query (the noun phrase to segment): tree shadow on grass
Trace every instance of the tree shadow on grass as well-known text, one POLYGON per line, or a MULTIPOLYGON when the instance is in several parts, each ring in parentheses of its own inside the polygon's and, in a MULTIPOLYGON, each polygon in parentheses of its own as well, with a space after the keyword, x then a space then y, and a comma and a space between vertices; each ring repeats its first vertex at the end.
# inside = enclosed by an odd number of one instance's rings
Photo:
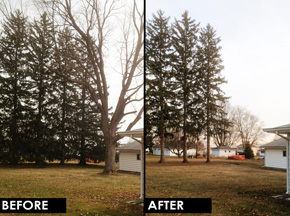
POLYGON ((64 164, 52 163, 48 163, 43 165, 39 165, 32 163, 21 163, 23 164, 13 165, 0 164, 0 168, 3 169, 36 169, 53 168, 59 169, 76 168, 81 168, 81 167, 93 169, 104 169, 104 166, 92 164, 83 165, 75 164, 64 164))

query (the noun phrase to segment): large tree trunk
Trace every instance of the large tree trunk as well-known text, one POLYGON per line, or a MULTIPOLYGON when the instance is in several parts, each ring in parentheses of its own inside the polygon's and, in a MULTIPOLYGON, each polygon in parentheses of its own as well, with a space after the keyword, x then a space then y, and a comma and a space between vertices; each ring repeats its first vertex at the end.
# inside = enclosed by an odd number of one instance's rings
MULTIPOLYGON (((184 134, 183 147, 183 163, 188 163, 187 150, 187 104, 185 99, 184 102, 184 107, 183 122, 183 130, 184 134)), ((184 99, 186 96, 187 95, 184 95, 184 99)))
MULTIPOLYGON (((206 162, 209 163, 210 161, 210 131, 209 120, 207 120, 207 158, 206 162)), ((209 112, 207 109, 207 119, 209 119, 209 112)))
POLYGON ((85 138, 85 100, 86 92, 84 87, 82 87, 82 97, 81 114, 81 145, 81 149, 80 160, 79 165, 86 165, 86 155, 85 138))
POLYGON ((109 135, 108 134, 104 136, 104 139, 106 147, 106 151, 105 166, 104 173, 110 174, 115 173, 115 151, 116 143, 114 143, 114 138, 109 135))
POLYGON ((195 158, 198 158, 198 150, 199 146, 197 145, 199 145, 198 140, 199 142, 199 132, 197 135, 196 149, 196 154, 195 158))
POLYGON ((117 124, 115 124, 109 121, 108 112, 107 113, 106 111, 102 113, 101 120, 103 135, 104 133, 105 152, 106 157, 105 158, 105 166, 104 173, 108 174, 112 174, 115 173, 115 151, 116 143, 115 139, 117 127, 117 124))
POLYGON ((161 129, 160 127, 161 132, 160 137, 161 135, 161 141, 160 143, 161 151, 159 163, 164 163, 165 161, 164 154, 165 144, 164 129, 164 118, 163 114, 162 110, 163 111, 161 107, 161 129))
POLYGON ((66 89, 66 81, 64 80, 62 81, 63 87, 63 94, 62 107, 62 111, 61 128, 61 158, 60 164, 64 164, 65 160, 65 129, 66 113, 66 98, 67 94, 66 89))

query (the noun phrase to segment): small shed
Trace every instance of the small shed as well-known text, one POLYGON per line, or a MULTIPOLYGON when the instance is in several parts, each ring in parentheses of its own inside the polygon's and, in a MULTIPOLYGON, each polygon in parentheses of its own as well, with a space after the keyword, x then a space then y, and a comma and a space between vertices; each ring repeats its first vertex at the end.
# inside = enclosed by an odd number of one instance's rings
POLYGON ((141 144, 135 141, 130 143, 117 148, 115 149, 119 151, 119 170, 122 171, 141 172, 141 144))
POLYGON ((141 129, 130 130, 119 132, 117 132, 117 134, 124 137, 126 136, 130 137, 136 141, 136 142, 140 144, 141 148, 140 157, 141 155, 141 165, 140 163, 141 173, 140 177, 141 181, 141 190, 140 199, 143 200, 144 198, 144 163, 144 130, 143 128, 139 128, 141 129), (141 140, 138 140, 139 139, 141 140))
POLYGON ((219 147, 212 148, 212 155, 216 156, 217 157, 226 157, 234 155, 236 155, 237 149, 238 148, 232 148, 228 146, 217 146, 219 147))
POLYGON ((275 168, 286 169, 287 167, 286 149, 287 141, 286 139, 281 138, 277 140, 276 140, 262 146, 260 147, 265 149, 265 153, 264 166, 266 167, 275 168))

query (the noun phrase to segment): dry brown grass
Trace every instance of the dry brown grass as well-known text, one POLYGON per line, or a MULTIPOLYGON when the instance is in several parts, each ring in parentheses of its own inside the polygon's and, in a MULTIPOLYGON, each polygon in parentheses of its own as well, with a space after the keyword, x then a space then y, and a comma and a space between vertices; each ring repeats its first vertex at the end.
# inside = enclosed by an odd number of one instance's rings
POLYGON ((212 198, 212 215, 290 215, 290 201, 272 199, 272 196, 282 194, 286 192, 286 172, 282 171, 270 170, 262 169, 264 160, 251 160, 239 161, 223 159, 212 159, 212 163, 205 163, 205 159, 189 159, 189 163, 185 164, 181 163, 182 160, 174 157, 166 157, 166 163, 162 164, 157 163, 159 157, 147 156, 146 161, 146 197, 160 197, 185 198, 189 197, 194 198, 212 198))
MULTIPOLYGON (((129 204, 128 201, 138 200, 140 195, 140 175, 134 175, 126 173, 118 173, 114 175, 104 175, 102 168, 95 165, 90 165, 85 167, 81 167, 76 164, 67 164, 62 166, 54 164, 50 164, 44 167, 36 166, 29 164, 25 164, 17 166, 0 166, 0 198, 67 198, 67 215, 71 216, 87 215, 91 216, 100 215, 113 215, 117 216, 122 215, 126 216, 129 215, 134 216, 139 215, 143 215, 143 207, 129 204)), ((65 215, 63 214, 51 214, 52 215, 65 215)), ((33 214, 21 214, 27 216, 33 214)), ((2 214, 5 216, 9 214, 2 214)), ((43 214, 46 216, 50 214, 43 214)), ((41 214, 35 214, 37 216, 41 214)))

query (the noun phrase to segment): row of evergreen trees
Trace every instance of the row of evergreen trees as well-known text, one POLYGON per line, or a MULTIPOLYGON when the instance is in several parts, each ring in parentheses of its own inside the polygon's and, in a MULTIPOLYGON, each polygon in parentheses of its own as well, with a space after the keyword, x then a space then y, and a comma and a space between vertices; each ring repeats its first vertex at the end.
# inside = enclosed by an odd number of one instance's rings
POLYGON ((206 134, 207 140, 208 155, 207 160, 210 161, 209 153, 210 141, 213 131, 213 127, 222 123, 224 125, 229 124, 220 116, 225 116, 221 105, 227 100, 220 86, 226 82, 221 73, 223 69, 219 43, 220 43, 220 38, 216 36, 215 30, 209 24, 203 28, 194 20, 190 18, 187 11, 183 12, 181 21, 176 19, 171 24, 169 17, 164 16, 164 12, 158 10, 157 14, 153 14, 153 19, 147 22, 146 37, 146 121, 147 144, 148 146, 154 137, 159 137, 162 149, 160 162, 164 162, 164 143, 168 131, 174 129, 183 133, 183 162, 187 162, 187 142, 191 136, 197 138, 202 133, 206 134))
POLYGON ((33 161, 40 165, 47 160, 59 159, 63 164, 66 159, 79 158, 81 164, 85 164, 85 159, 90 158, 98 160, 104 160, 104 147, 102 135, 100 131, 100 116, 96 114, 94 105, 90 99, 90 95, 84 87, 70 83, 66 78, 66 73, 74 74, 73 79, 91 79, 82 71, 89 72, 90 64, 82 46, 77 40, 69 29, 64 26, 56 28, 45 13, 38 20, 30 21, 19 11, 15 11, 3 23, 0 39, 0 162, 14 164, 24 161, 33 161))

